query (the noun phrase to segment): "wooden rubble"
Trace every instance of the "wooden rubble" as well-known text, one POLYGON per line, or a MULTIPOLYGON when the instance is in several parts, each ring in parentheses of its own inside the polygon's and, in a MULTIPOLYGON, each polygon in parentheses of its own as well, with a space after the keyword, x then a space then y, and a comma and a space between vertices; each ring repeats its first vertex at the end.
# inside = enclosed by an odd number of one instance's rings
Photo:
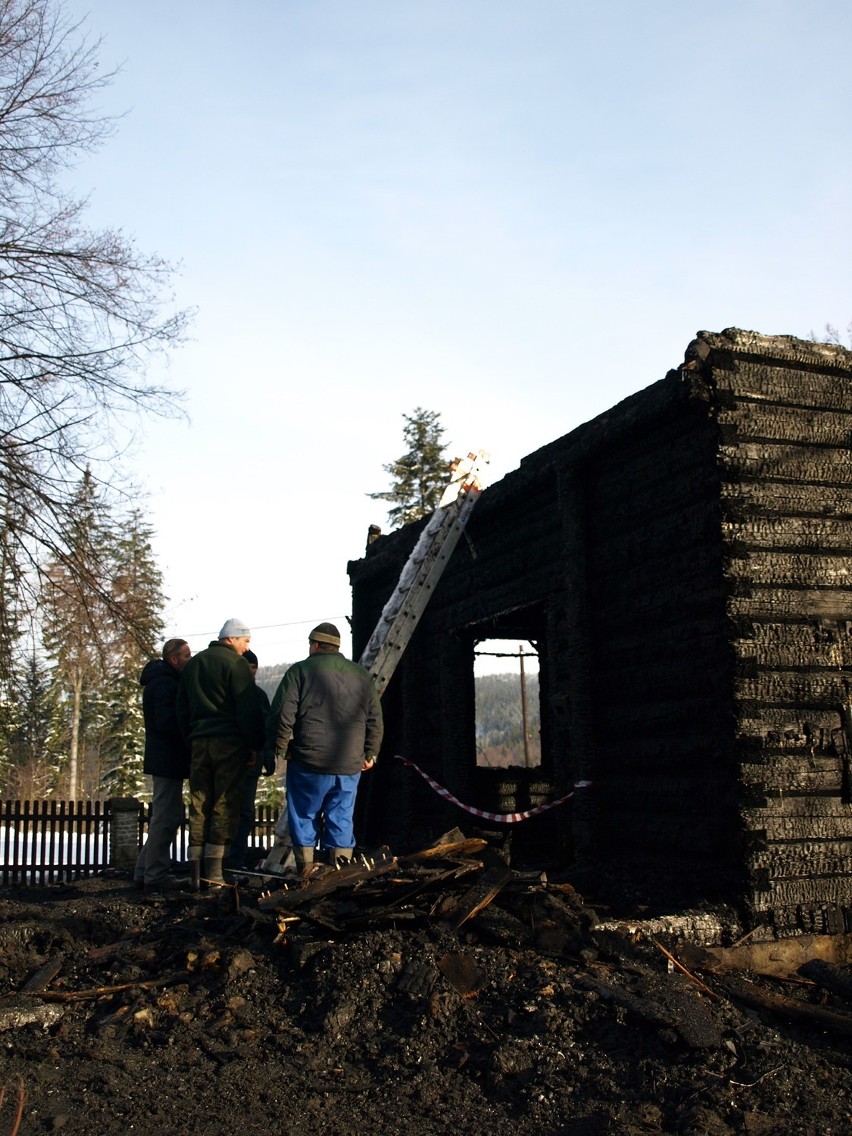
MULTIPOLYGON (((389 927, 402 928, 428 925, 437 933, 444 952, 433 962, 413 951, 398 979, 399 992, 415 997, 425 996, 441 980, 462 999, 475 998, 489 983, 481 961, 466 948, 477 942, 563 961, 575 987, 619 1006, 655 1027, 675 1032, 690 1048, 703 1049, 724 1044, 712 1007, 726 1002, 843 1035, 852 1036, 852 935, 798 937, 723 947, 700 946, 670 934, 665 944, 657 921, 603 924, 568 883, 550 883, 544 874, 514 872, 482 839, 470 840, 455 830, 428 849, 399 858, 384 850, 334 869, 318 864, 292 880, 275 879, 275 889, 253 894, 236 886, 210 891, 193 900, 186 894, 168 896, 163 903, 210 903, 211 914, 269 934, 283 949, 300 923, 321 931, 324 936, 342 937, 389 927), (629 947, 642 941, 653 949, 640 958, 629 947), (778 993, 766 987, 784 981, 790 992, 778 993), (654 951, 666 963, 654 965, 654 951)), ((144 996, 225 971, 231 977, 253 966, 252 953, 242 950, 228 960, 216 945, 203 939, 189 941, 180 953, 182 964, 157 975, 158 942, 135 932, 119 942, 91 949, 87 958, 95 965, 120 962, 147 969, 150 977, 81 989, 50 988, 63 971, 63 957, 47 960, 19 990, 0 996, 0 1031, 36 1023, 47 1027, 72 1003, 100 1003, 99 1029, 145 1014, 144 996)))
MULTIPOLYGON (((487 841, 464 839, 457 830, 441 838, 434 847, 398 859, 388 853, 335 870, 317 867, 290 886, 266 893, 259 902, 259 910, 289 919, 295 915, 339 935, 373 926, 431 920, 462 936, 473 924, 477 935, 522 949, 537 949, 541 954, 571 956, 578 943, 575 924, 581 907, 564 907, 559 893, 574 894, 570 886, 549 884, 544 876, 517 874, 501 862, 488 866, 479 854, 487 853, 487 841), (536 927, 526 926, 509 911, 491 905, 506 888, 525 891, 549 917, 536 927), (333 909, 329 897, 347 897, 333 909), (456 894, 455 882, 465 880, 465 889, 456 894)), ((730 947, 700 947, 683 940, 671 951, 655 937, 661 931, 693 932, 700 940, 710 926, 721 927, 718 917, 702 914, 642 922, 599 924, 586 931, 606 930, 650 942, 667 960, 668 970, 684 975, 705 1002, 725 1000, 843 1034, 852 1034, 852 967, 852 935, 802 936, 730 947), (818 988, 848 1002, 849 1009, 833 1009, 762 989, 741 976, 744 971, 763 978, 785 979, 810 992, 818 988), (698 977, 697 971, 712 977, 715 989, 698 977)), ((638 995, 609 978, 606 969, 592 964, 578 979, 578 985, 616 1002, 655 1025, 674 1028, 690 1046, 709 1047, 720 1043, 720 1034, 707 1014, 697 1014, 694 999, 680 1004, 684 992, 653 993, 652 972, 633 963, 628 968, 644 987, 638 995)), ((437 966, 455 991, 465 997, 477 994, 484 977, 463 952, 449 952, 437 966)), ((404 989, 421 990, 426 978, 415 965, 401 979, 404 989)))

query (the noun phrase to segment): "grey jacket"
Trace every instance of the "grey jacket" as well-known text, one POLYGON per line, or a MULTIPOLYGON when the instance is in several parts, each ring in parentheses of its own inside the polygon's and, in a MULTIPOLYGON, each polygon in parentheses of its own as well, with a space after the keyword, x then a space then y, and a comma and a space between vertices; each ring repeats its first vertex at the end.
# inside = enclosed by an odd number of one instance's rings
POLYGON ((268 721, 268 741, 278 755, 283 755, 290 744, 288 758, 313 771, 326 774, 349 775, 360 772, 364 759, 378 754, 383 734, 381 705, 371 677, 365 669, 336 652, 319 652, 290 667, 284 676, 273 699, 268 721))

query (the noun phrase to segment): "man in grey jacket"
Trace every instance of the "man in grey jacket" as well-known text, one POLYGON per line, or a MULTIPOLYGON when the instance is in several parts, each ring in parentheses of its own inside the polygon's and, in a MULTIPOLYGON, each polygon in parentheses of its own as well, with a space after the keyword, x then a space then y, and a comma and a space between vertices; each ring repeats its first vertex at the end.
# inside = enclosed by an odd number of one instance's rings
POLYGON ((321 623, 309 633, 309 657, 287 669, 275 695, 268 719, 268 740, 277 756, 287 757, 287 799, 289 822, 298 867, 311 864, 322 826, 322 846, 330 863, 351 858, 354 847, 353 813, 360 774, 374 767, 383 736, 383 723, 380 702, 370 674, 361 666, 340 654, 340 632, 332 623, 321 623))

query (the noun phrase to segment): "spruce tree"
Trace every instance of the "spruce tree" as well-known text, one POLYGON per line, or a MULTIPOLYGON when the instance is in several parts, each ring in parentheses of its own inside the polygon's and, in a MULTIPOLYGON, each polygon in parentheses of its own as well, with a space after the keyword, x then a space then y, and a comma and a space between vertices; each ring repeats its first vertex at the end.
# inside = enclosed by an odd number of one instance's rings
POLYGON ((393 505, 388 511, 388 520, 392 526, 404 525, 428 515, 435 511, 449 478, 449 464, 445 454, 444 429, 440 422, 440 413, 416 407, 411 414, 403 414, 404 425, 403 437, 407 450, 401 457, 383 466, 384 470, 392 476, 392 484, 389 490, 367 494, 370 498, 389 502, 393 505))
POLYGON ((146 662, 157 655, 163 628, 162 613, 165 601, 162 592, 162 576, 155 559, 151 543, 153 533, 139 509, 134 509, 126 524, 114 539, 109 553, 113 568, 112 594, 115 612, 121 613, 120 619, 113 615, 110 639, 110 665, 106 681, 108 700, 106 730, 102 752, 101 788, 112 795, 145 795, 143 767, 144 733, 139 675, 146 662))
POLYGON ((5 784, 5 795, 19 800, 40 800, 48 796, 56 785, 61 749, 59 743, 62 734, 57 694, 50 670, 34 648, 21 667, 16 686, 16 712, 6 739, 8 747, 9 762, 5 777, 0 783, 5 784))
POLYGON ((162 577, 151 546, 152 532, 138 507, 126 517, 107 505, 87 470, 79 487, 73 523, 63 535, 63 555, 45 567, 43 597, 43 642, 53 666, 53 684, 64 722, 63 751, 67 758, 67 794, 73 798, 101 791, 114 795, 139 794, 143 789, 144 727, 138 678, 144 663, 157 655, 163 623, 162 577))

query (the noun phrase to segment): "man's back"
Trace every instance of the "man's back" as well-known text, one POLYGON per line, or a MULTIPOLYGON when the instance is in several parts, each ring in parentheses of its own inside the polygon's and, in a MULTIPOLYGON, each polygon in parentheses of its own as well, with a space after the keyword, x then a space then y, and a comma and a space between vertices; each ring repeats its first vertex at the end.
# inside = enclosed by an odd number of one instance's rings
POLYGON ((241 736, 252 749, 260 748, 264 736, 264 723, 248 664, 227 643, 217 640, 191 658, 182 671, 178 697, 178 713, 181 727, 186 737, 241 736))
POLYGON ((143 688, 143 715, 145 730, 144 772, 154 776, 188 777, 189 763, 188 749, 180 729, 177 715, 178 671, 163 659, 155 659, 146 664, 140 677, 140 683, 143 688))
POLYGON ((363 668, 337 652, 313 654, 288 669, 276 693, 269 718, 270 729, 277 749, 283 749, 292 732, 291 756, 293 760, 315 771, 350 775, 360 771, 366 753, 378 753, 382 735, 382 718, 379 700, 369 673, 363 668))

